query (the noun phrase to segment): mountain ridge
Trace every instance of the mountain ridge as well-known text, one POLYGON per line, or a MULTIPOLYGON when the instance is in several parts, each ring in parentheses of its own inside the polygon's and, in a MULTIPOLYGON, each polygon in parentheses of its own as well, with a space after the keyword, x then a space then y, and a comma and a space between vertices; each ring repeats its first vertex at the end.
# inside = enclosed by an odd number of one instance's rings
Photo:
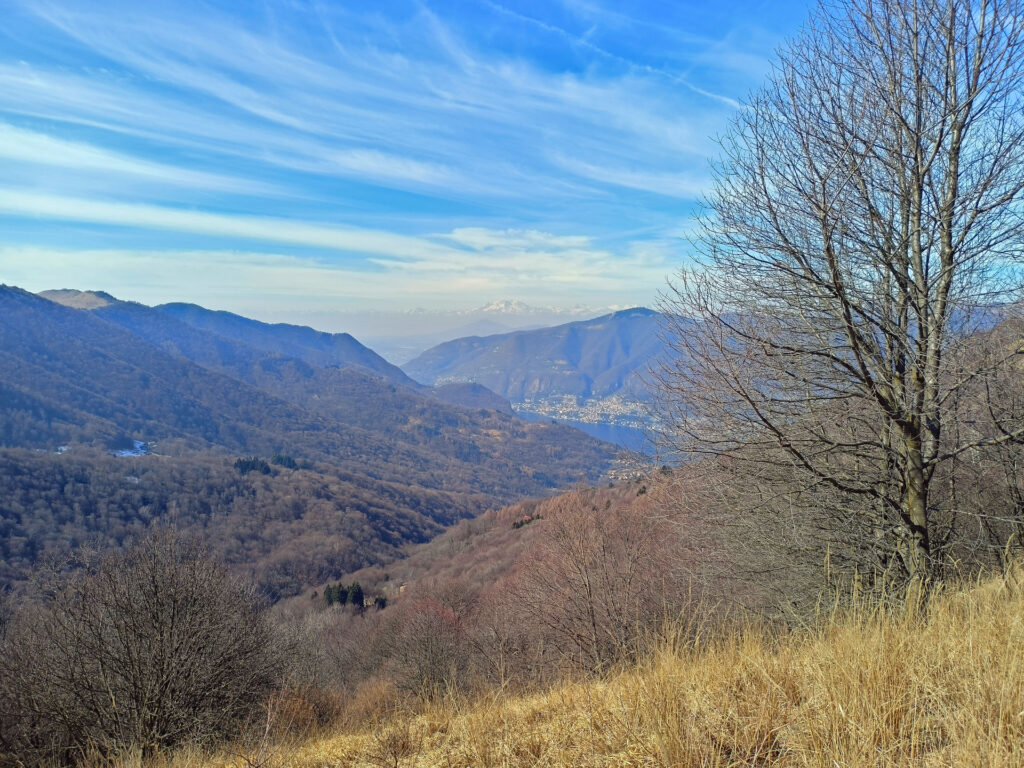
POLYGON ((239 341, 261 350, 299 359, 322 367, 358 365, 402 384, 412 384, 405 373, 347 333, 326 333, 309 327, 282 323, 266 323, 222 310, 210 310, 195 304, 181 303, 166 303, 153 308, 196 328, 212 332, 224 337, 239 341))
POLYGON ((478 383, 509 399, 516 411, 582 423, 605 424, 639 430, 647 425, 647 403, 651 396, 643 375, 654 366, 665 349, 660 334, 660 313, 644 307, 636 307, 593 318, 540 329, 514 331, 497 335, 464 337, 437 345, 403 366, 404 371, 422 384, 435 386, 452 383, 478 383))

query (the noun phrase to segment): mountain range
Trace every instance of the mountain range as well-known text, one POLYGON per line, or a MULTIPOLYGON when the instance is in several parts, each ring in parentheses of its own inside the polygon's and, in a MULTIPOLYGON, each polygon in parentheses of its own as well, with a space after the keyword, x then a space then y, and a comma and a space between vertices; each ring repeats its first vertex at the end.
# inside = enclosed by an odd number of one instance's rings
POLYGON ((269 324, 180 303, 151 308, 101 293, 58 292, 40 296, 2 285, 0 295, 0 450, 5 468, 0 506, 0 576, 9 581, 44 550, 93 537, 116 543, 143 522, 165 517, 191 529, 211 526, 249 531, 244 546, 227 534, 227 560, 246 562, 274 594, 287 594, 337 573, 380 560, 404 542, 427 539, 448 523, 492 506, 600 477, 614 458, 615 448, 565 426, 528 423, 510 414, 506 400, 469 383, 432 389, 418 383, 346 334, 322 334, 307 328, 269 324), (311 529, 322 534, 299 550, 295 543, 311 529), (256 457, 259 473, 245 474, 244 457, 256 457), (115 451, 147 454, 111 458, 115 451), (284 455, 280 465, 267 460, 284 455))

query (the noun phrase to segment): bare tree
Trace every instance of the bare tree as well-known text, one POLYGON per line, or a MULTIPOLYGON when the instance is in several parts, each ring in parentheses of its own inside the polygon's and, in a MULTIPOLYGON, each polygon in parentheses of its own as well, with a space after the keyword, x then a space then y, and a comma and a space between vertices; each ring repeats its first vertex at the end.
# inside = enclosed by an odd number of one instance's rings
POLYGON ((509 587, 513 615, 562 659, 568 659, 584 669, 597 670, 634 653, 643 633, 676 614, 681 594, 673 567, 675 539, 666 520, 649 513, 638 500, 600 503, 595 492, 580 490, 565 495, 545 514, 543 534, 521 563, 518 576, 509 587))
POLYGON ((723 152, 696 239, 697 256, 666 295, 667 337, 677 354, 659 375, 676 447, 691 456, 709 456, 743 483, 762 483, 761 502, 774 495, 832 526, 847 525, 849 546, 868 553, 876 571, 920 586, 936 575, 957 511, 936 489, 944 468, 967 452, 1019 440, 1024 422, 989 409, 997 424, 985 434, 950 428, 954 402, 961 396, 984 396, 983 382, 1005 368, 1018 347, 982 357, 964 354, 976 330, 994 322, 993 307, 1016 299, 1020 285, 1016 265, 1022 252, 1024 169, 1024 7, 1016 0, 852 0, 846 6, 821 5, 801 34, 783 50, 766 86, 751 97, 722 142, 723 152))
POLYGON ((4 751, 12 752, 21 764, 33 758, 47 760, 97 750, 106 754, 139 749, 144 755, 188 741, 204 741, 224 736, 256 710, 278 679, 280 659, 274 649, 270 630, 257 608, 253 593, 192 545, 169 532, 156 533, 131 549, 84 564, 77 575, 48 585, 37 601, 22 607, 15 615, 0 660, 0 699, 5 700, 4 751))
POLYGON ((404 607, 395 618, 397 622, 390 637, 381 638, 388 651, 388 665, 399 688, 417 695, 428 697, 459 687, 464 681, 467 664, 467 647, 462 615, 459 611, 434 598, 424 597, 404 607))

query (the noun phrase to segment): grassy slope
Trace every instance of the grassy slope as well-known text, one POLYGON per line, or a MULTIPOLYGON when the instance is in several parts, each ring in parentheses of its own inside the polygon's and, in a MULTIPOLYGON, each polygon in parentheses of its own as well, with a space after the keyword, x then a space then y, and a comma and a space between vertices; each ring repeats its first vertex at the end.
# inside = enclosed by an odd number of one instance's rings
MULTIPOLYGON (((596 681, 567 683, 528 697, 496 695, 470 705, 442 701, 412 716, 382 721, 377 728, 329 733, 276 755, 280 762, 299 768, 375 765, 416 766, 762 766, 1024 766, 1024 582, 1019 575, 938 596, 926 618, 849 613, 823 621, 820 627, 773 636, 756 629, 741 630, 713 643, 662 648, 641 665, 596 681)), ((215 762, 241 764, 237 756, 215 762)))

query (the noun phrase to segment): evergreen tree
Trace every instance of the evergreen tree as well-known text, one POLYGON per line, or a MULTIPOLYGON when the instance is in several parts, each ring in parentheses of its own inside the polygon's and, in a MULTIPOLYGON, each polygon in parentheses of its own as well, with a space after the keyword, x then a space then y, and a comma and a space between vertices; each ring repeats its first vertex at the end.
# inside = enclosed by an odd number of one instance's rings
POLYGON ((273 455, 270 463, 290 469, 297 469, 297 463, 291 456, 278 453, 273 455))
POLYGON ((364 601, 364 594, 362 589, 358 582, 354 582, 348 589, 347 598, 348 596, 348 602, 358 609, 362 609, 364 601))
POLYGON ((268 474, 271 472, 270 465, 264 460, 256 456, 236 459, 233 466, 240 474, 245 475, 251 472, 257 472, 261 474, 268 474))

